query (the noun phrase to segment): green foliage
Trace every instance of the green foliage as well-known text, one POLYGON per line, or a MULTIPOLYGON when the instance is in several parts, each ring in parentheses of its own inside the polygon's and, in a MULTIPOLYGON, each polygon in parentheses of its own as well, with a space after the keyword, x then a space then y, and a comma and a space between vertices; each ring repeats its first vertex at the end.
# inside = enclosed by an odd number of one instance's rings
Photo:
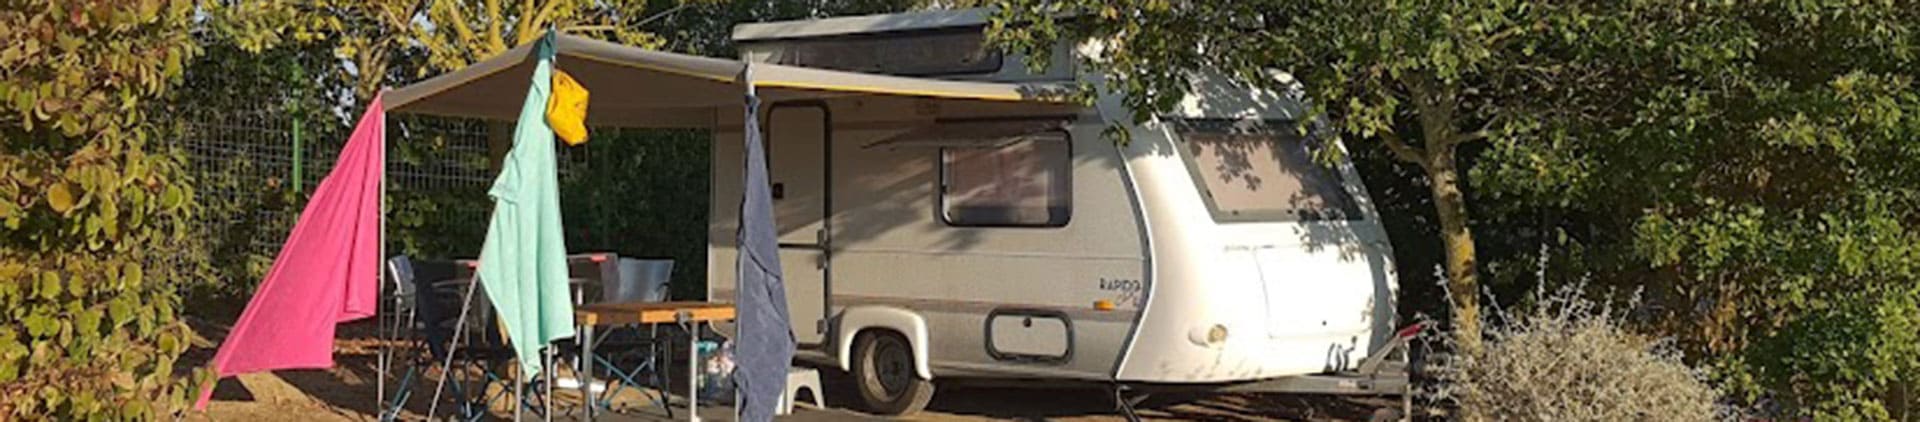
MULTIPOLYGON (((387 218, 390 253, 430 259, 456 259, 477 257, 484 239, 487 220, 491 214, 492 204, 487 195, 491 180, 474 183, 454 183, 411 189, 401 182, 390 183, 387 194, 387 218)), ((488 165, 487 150, 475 148, 456 148, 458 137, 484 137, 487 125, 474 122, 418 116, 396 116, 402 126, 409 128, 404 138, 395 135, 401 132, 389 132, 395 140, 389 160, 395 167, 485 169, 488 165)))
POLYGON ((1913 84, 1920 61, 1920 6, 1909 2, 1810 4, 1783 1, 1734 4, 1661 2, 1575 13, 1585 28, 1542 49, 1557 66, 1588 68, 1576 74, 1586 84, 1563 95, 1565 104, 1581 104, 1578 113, 1550 114, 1527 142, 1498 140, 1476 168, 1473 179, 1491 208, 1567 216, 1544 223, 1565 237, 1534 236, 1530 241, 1558 245, 1562 262, 1605 283, 1648 288, 1652 330, 1674 337, 1696 359, 1712 363, 1723 386, 1744 401, 1769 400, 1784 404, 1787 413, 1834 420, 1912 418, 1917 399, 1894 388, 1920 379, 1915 328, 1920 312, 1920 178, 1909 170, 1920 158, 1920 99, 1913 84))
POLYGON ((216 275, 190 284, 186 300, 193 314, 212 320, 227 320, 236 316, 275 257, 260 246, 282 242, 302 208, 304 197, 325 174, 326 167, 315 167, 336 151, 345 130, 335 111, 332 96, 324 95, 351 85, 332 73, 316 69, 333 66, 329 51, 314 46, 249 53, 227 40, 202 40, 204 53, 185 68, 183 84, 168 95, 168 123, 162 133, 171 144, 196 150, 188 165, 201 207, 193 228, 195 238, 205 240, 216 275), (255 153, 288 143, 293 135, 289 129, 296 118, 306 123, 303 135, 307 155, 306 180, 290 180, 286 167, 259 161, 255 153))
POLYGON ((485 199, 487 185, 473 185, 468 187, 420 192, 400 190, 389 192, 389 219, 390 241, 396 249, 392 253, 435 259, 460 259, 477 257, 486 231, 485 218, 490 214, 492 203, 485 199))
MULTIPOLYGON (((369 98, 391 80, 418 80, 437 72, 452 71, 538 38, 551 28, 627 44, 654 47, 664 41, 643 25, 656 13, 678 4, 696 3, 707 0, 679 0, 667 2, 640 0, 591 1, 587 0, 547 0, 516 2, 468 2, 396 0, 264 0, 258 1, 200 0, 213 29, 247 51, 258 52, 288 45, 320 44, 328 46, 339 59, 353 63, 353 92, 361 99, 369 98)), ((340 67, 342 75, 350 71, 340 67)))
MULTIPOLYGON (((672 293, 678 298, 698 298, 704 296, 707 199, 709 148, 705 134, 681 131, 627 130, 609 128, 596 130, 591 141, 580 147, 566 147, 567 162, 562 163, 561 196, 567 244, 572 252, 614 252, 624 257, 671 258, 676 262, 672 293)), ((431 259, 471 258, 478 255, 493 204, 486 199, 487 183, 477 183, 411 190, 397 185, 388 194, 391 251, 431 259)), ((429 129, 416 132, 427 136, 396 147, 395 160, 406 165, 426 165, 428 160, 464 160, 463 167, 484 167, 486 157, 477 151, 449 151, 444 137, 462 135, 429 129)), ((421 129, 436 126, 417 125, 421 129)))
POLYGON ((35 417, 68 420, 109 419, 154 419, 178 410, 188 389, 173 374, 175 358, 186 348, 190 332, 177 320, 177 285, 206 273, 205 263, 189 234, 188 223, 196 210, 191 186, 183 179, 177 152, 154 147, 149 99, 163 96, 179 77, 184 64, 200 51, 187 34, 193 14, 191 2, 147 0, 115 6, 38 1, 13 2, 0 13, 0 39, 11 40, 0 52, 0 166, 0 312, 8 323, 0 328, 0 418, 35 417))
POLYGON ((1280 0, 1223 2, 1002 0, 988 32, 1000 45, 1037 60, 1058 41, 1086 42, 1083 67, 1104 76, 1105 89, 1120 96, 1137 121, 1145 121, 1177 104, 1194 87, 1195 77, 1229 77, 1276 92, 1301 92, 1314 112, 1345 138, 1377 142, 1395 159, 1415 165, 1426 182, 1439 231, 1452 305, 1450 319, 1463 347, 1475 347, 1479 333, 1479 260, 1456 152, 1473 141, 1523 138, 1536 130, 1542 104, 1557 99, 1545 94, 1575 82, 1530 77, 1535 45, 1559 35, 1562 22, 1553 4, 1514 1, 1280 0), (1275 69, 1291 72, 1288 76, 1274 76, 1275 69))
POLYGON ((570 154, 582 165, 561 180, 561 197, 567 244, 572 251, 613 251, 624 257, 671 258, 676 262, 670 293, 677 299, 704 298, 706 289, 706 256, 709 168, 712 162, 708 134, 693 131, 611 130, 596 131, 594 140, 582 146, 571 148, 570 154))
MULTIPOLYGON (((1920 4, 1910 1, 1562 1, 1286 0, 1219 2, 1006 0, 995 25, 996 37, 1018 52, 1040 51, 1059 39, 1092 39, 1105 48, 1091 62, 1132 105, 1149 113, 1175 101, 1193 72, 1214 71, 1279 88, 1285 83, 1263 75, 1270 67, 1290 71, 1303 83, 1308 100, 1347 138, 1385 147, 1368 153, 1420 164, 1427 186, 1446 186, 1435 157, 1458 150, 1469 167, 1463 183, 1488 278, 1503 283, 1530 283, 1531 262, 1551 261, 1549 284, 1589 276, 1599 285, 1647 289, 1644 329, 1673 338, 1690 359, 1712 365, 1715 379, 1741 402, 1778 402, 1787 414, 1836 419, 1913 418, 1920 403, 1909 390, 1920 376, 1913 326, 1920 317, 1920 174, 1912 170, 1920 158, 1920 4)), ((1442 191, 1434 189, 1440 224, 1448 220, 1442 191)))
POLYGON ((258 239, 285 239, 300 208, 292 200, 295 195, 275 184, 249 183, 256 164, 245 160, 236 160, 217 170, 190 171, 197 189, 203 192, 222 191, 230 195, 204 195, 199 198, 200 211, 192 228, 193 235, 204 240, 209 263, 213 271, 212 276, 186 282, 188 314, 211 320, 225 320, 237 318, 260 281, 270 269, 274 257, 256 248, 258 239))

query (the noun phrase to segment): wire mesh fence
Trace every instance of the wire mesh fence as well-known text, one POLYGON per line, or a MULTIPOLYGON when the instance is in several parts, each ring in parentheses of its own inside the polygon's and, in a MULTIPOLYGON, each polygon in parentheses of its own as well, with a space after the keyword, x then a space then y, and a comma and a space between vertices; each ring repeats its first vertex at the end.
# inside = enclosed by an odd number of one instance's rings
MULTIPOLYGON (((167 140, 186 154, 189 172, 200 181, 195 192, 208 211, 202 214, 212 236, 245 243, 252 254, 270 256, 276 253, 307 195, 329 174, 350 127, 294 123, 299 116, 270 109, 255 109, 244 112, 186 116, 167 140)), ((459 119, 396 116, 389 119, 387 182, 389 217, 399 214, 400 226, 432 226, 441 221, 467 224, 485 220, 490 203, 484 196, 494 174, 490 160, 488 122, 459 119), (407 202, 438 198, 464 198, 477 206, 420 205, 407 202)), ((573 148, 558 151, 561 177, 566 177, 588 166, 573 148)), ((434 244, 464 244, 463 238, 434 244)))
MULTIPOLYGON (((200 122, 182 122, 178 134, 167 139, 186 152, 188 172, 199 181, 195 194, 204 205, 217 205, 270 202, 279 199, 267 196, 278 185, 290 183, 293 154, 292 130, 269 121, 238 124, 230 122, 204 121, 200 122)), ((279 242, 263 235, 270 232, 284 231, 289 216, 286 207, 255 206, 200 214, 211 234, 219 239, 243 241, 247 248, 268 254, 275 252, 279 242), (246 234, 238 234, 229 228, 250 225, 268 225, 246 234), (238 240, 229 236, 242 236, 238 240)))
MULTIPOLYGON (((199 230, 210 242, 224 279, 213 284, 214 294, 245 294, 267 270, 313 189, 326 177, 364 107, 317 88, 326 84, 300 77, 318 67, 294 58, 280 63, 251 56, 241 67, 207 65, 189 70, 187 86, 198 89, 177 101, 161 140, 184 154, 201 208, 199 230)), ((709 150, 705 133, 678 131, 594 129, 593 140, 583 147, 557 147, 563 216, 569 249, 576 251, 614 251, 622 255, 674 258, 683 270, 674 275, 676 296, 697 297, 704 275, 709 150)), ((487 194, 498 166, 490 161, 510 146, 513 123, 407 115, 389 115, 387 133, 386 242, 388 253, 435 259, 475 257, 479 252, 492 206, 487 194)))

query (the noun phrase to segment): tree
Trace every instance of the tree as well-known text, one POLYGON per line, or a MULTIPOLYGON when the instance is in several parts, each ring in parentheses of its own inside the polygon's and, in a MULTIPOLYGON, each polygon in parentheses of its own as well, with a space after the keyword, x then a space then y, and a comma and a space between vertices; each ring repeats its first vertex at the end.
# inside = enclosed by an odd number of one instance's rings
POLYGON ((1814 3, 1771 1, 1733 3, 1661 1, 1611 7, 1589 6, 1579 12, 1577 39, 1560 39, 1544 52, 1560 57, 1560 68, 1585 67, 1580 88, 1555 97, 1564 102, 1588 105, 1581 114, 1542 121, 1547 131, 1536 141, 1494 145, 1473 172, 1474 185, 1499 208, 1528 208, 1566 217, 1546 223, 1565 240, 1540 239, 1556 246, 1563 273, 1647 293, 1646 329, 1675 339, 1694 359, 1711 365, 1723 388, 1745 403, 1767 398, 1793 415, 1827 419, 1911 418, 1920 401, 1899 387, 1920 381, 1920 176, 1908 170, 1920 160, 1920 99, 1913 84, 1920 72, 1920 6, 1909 2, 1814 3))
POLYGON ((1522 2, 1518 1, 1312 0, 1226 2, 1008 0, 1000 2, 995 36, 1016 50, 1032 51, 1058 40, 1091 39, 1102 48, 1091 64, 1140 110, 1158 110, 1177 101, 1191 72, 1216 69, 1255 83, 1278 84, 1260 73, 1272 67, 1294 72, 1316 110, 1350 139, 1358 139, 1422 168, 1441 221, 1460 337, 1473 341, 1474 263, 1536 258, 1557 271, 1539 274, 1541 281, 1593 277, 1597 285, 1646 291, 1645 329, 1676 339, 1692 360, 1712 364, 1716 379, 1745 402, 1770 397, 1793 413, 1828 418, 1880 419, 1912 414, 1916 400, 1896 387, 1915 385, 1920 351, 1920 175, 1910 170, 1920 155, 1920 94, 1920 6, 1908 1, 1820 2, 1790 1, 1721 2, 1684 0, 1522 2), (1482 260, 1466 219, 1469 205, 1477 217, 1500 221, 1470 226, 1494 231, 1506 256, 1482 260), (1515 244, 1534 243, 1544 255, 1515 244))
POLYGON ((1453 306, 1453 326, 1463 348, 1477 348, 1479 334, 1479 286, 1475 244, 1456 154, 1462 144, 1485 139, 1519 137, 1533 129, 1529 116, 1539 112, 1512 100, 1559 87, 1531 84, 1529 41, 1554 34, 1531 5, 1524 2, 1362 1, 1335 0, 1210 2, 1002 0, 989 32, 1004 46, 1044 63, 1045 49, 1062 40, 1091 40, 1099 44, 1099 54, 1084 57, 1092 69, 1103 74, 1141 121, 1176 104, 1190 88, 1189 76, 1202 71, 1215 71, 1284 93, 1291 86, 1267 76, 1270 69, 1286 69, 1302 82, 1317 114, 1330 119, 1342 134, 1383 144, 1396 158, 1423 169, 1441 227, 1446 275, 1453 306))
POLYGON ((0 419, 42 417, 67 420, 114 419, 157 419, 177 409, 187 389, 173 375, 173 362, 186 348, 190 333, 177 317, 178 286, 206 274, 205 255, 186 234, 196 208, 177 152, 156 146, 153 99, 165 95, 177 80, 183 65, 200 51, 189 35, 195 11, 189 1, 142 0, 113 5, 65 1, 13 1, 0 11, 0 39, 10 40, 0 51, 0 221, 0 316, 9 322, 0 326, 0 419))
POLYGON ((426 77, 432 73, 455 70, 538 38, 551 28, 570 33, 586 34, 625 44, 652 47, 664 41, 644 28, 661 14, 678 9, 680 5, 706 0, 653 1, 533 0, 518 2, 499 0, 453 1, 409 0, 288 0, 242 1, 207 0, 205 9, 214 17, 212 26, 247 50, 257 52, 286 43, 332 42, 337 57, 352 67, 340 66, 341 72, 351 72, 356 81, 354 95, 364 100, 391 82, 404 82, 426 77), (406 65, 400 74, 394 70, 396 55, 411 55, 423 65, 406 65))

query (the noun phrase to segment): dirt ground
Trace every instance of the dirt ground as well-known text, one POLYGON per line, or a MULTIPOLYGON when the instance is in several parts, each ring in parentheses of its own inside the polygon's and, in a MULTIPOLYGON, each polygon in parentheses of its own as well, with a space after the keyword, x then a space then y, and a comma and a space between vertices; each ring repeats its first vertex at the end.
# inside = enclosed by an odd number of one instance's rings
MULTIPOLYGON (((189 413, 188 421, 359 421, 376 419, 382 406, 377 398, 377 352, 380 342, 368 323, 343 326, 336 345, 336 367, 329 370, 284 371, 221 379, 206 413, 189 413)), ((935 396, 927 411, 902 419, 930 421, 1048 420, 1071 421, 1122 421, 1109 392, 1091 388, 1012 388, 975 383, 938 383, 935 396)), ((1306 420, 1314 421, 1367 420, 1380 408, 1395 406, 1396 399, 1257 394, 1218 394, 1155 398, 1137 411, 1146 420, 1212 420, 1217 421, 1306 420)), ((802 405, 786 421, 887 420, 853 411, 855 396, 851 386, 827 372, 825 409, 802 405)), ((669 418, 655 403, 650 389, 646 395, 629 389, 615 396, 613 406, 620 413, 602 414, 600 420, 630 421, 685 420, 684 402, 678 395, 670 398, 676 418, 669 418)), ((431 409, 436 419, 445 419, 452 411, 449 399, 432 410, 428 403, 438 372, 431 372, 415 387, 401 420, 424 420, 431 409)), ((181 371, 205 364, 212 356, 225 327, 196 322, 195 329, 204 336, 182 360, 181 371)), ((556 420, 579 420, 580 398, 576 391, 556 391, 556 420)), ((487 419, 512 419, 508 398, 493 400, 487 419)), ((702 406, 701 417, 708 420, 732 420, 729 407, 702 406)), ((488 391, 497 394, 505 383, 493 383, 488 391)), ((538 420, 531 412, 522 417, 538 420)))

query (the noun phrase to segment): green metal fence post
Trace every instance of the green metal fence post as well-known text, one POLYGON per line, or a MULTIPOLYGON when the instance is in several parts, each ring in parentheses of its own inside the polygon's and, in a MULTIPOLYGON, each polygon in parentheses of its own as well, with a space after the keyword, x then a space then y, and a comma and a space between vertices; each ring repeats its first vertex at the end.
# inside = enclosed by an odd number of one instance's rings
POLYGON ((292 180, 290 184, 292 191, 297 194, 303 191, 304 187, 303 169, 304 159, 304 149, 302 137, 302 118, 299 105, 301 101, 299 86, 305 83, 303 68, 296 63, 293 69, 296 81, 293 96, 291 131, 292 143, 292 180))

